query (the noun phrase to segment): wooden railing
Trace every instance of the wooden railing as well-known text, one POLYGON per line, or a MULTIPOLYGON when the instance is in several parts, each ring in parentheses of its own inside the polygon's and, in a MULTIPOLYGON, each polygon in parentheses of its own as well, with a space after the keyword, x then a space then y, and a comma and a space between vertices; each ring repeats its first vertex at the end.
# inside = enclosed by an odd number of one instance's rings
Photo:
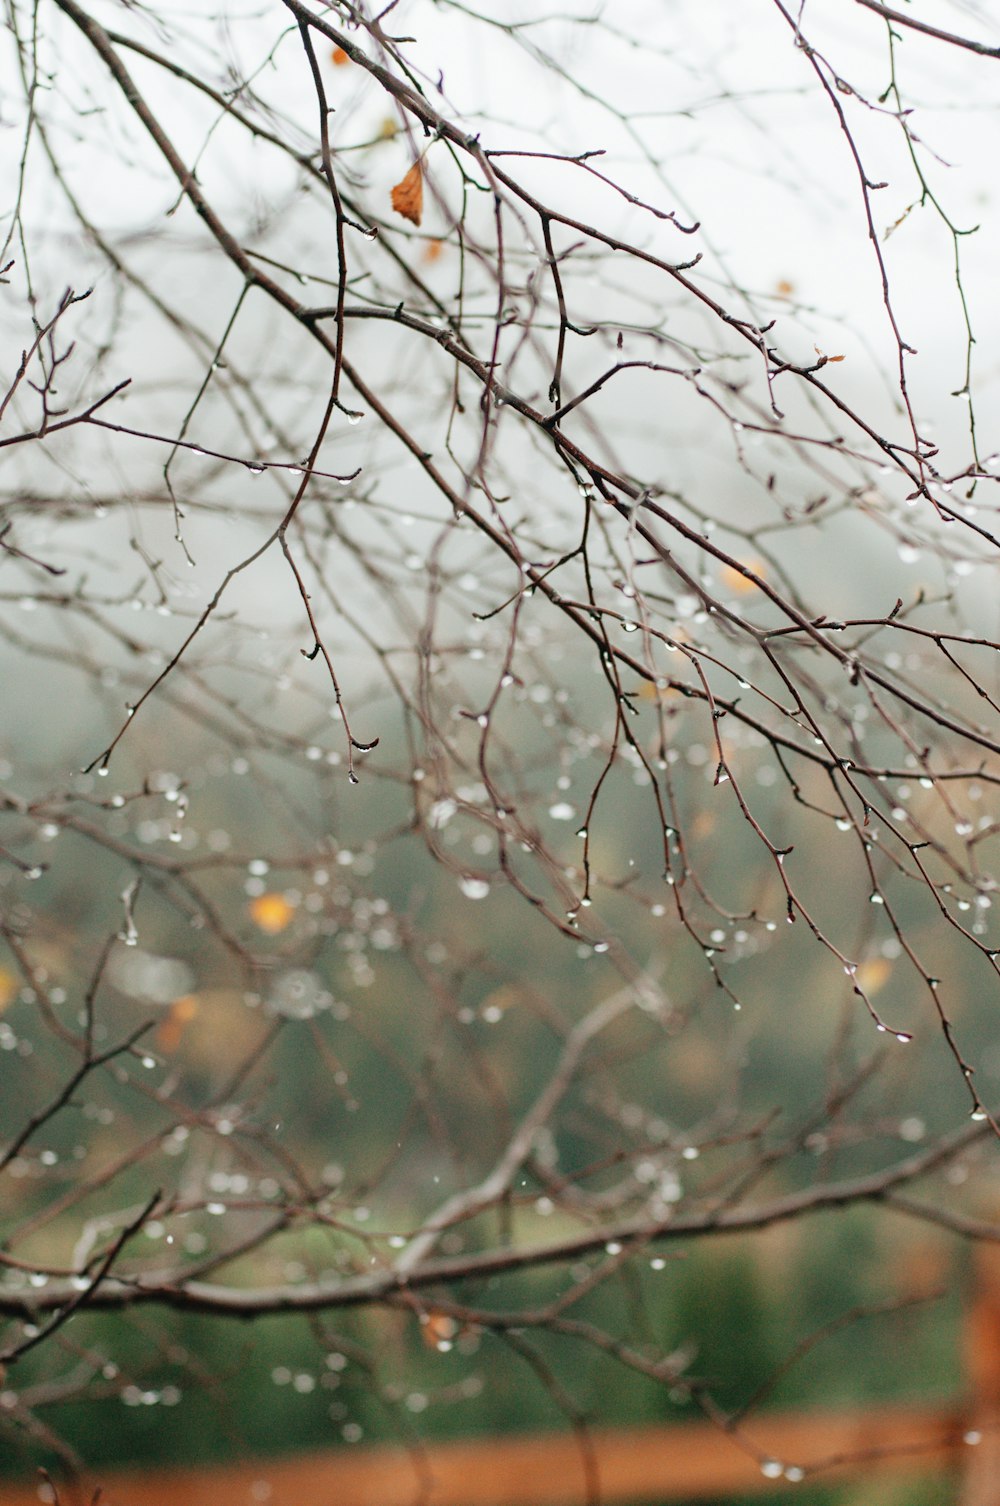
MULTIPOLYGON (((823 1479, 950 1470, 961 1480, 960 1506, 1000 1506, 1000 1253, 991 1249, 978 1260, 976 1291, 966 1316, 963 1351, 967 1395, 952 1404, 938 1407, 884 1406, 853 1410, 759 1413, 738 1441, 706 1422, 589 1431, 588 1466, 578 1440, 570 1434, 536 1434, 432 1444, 414 1453, 390 1446, 351 1448, 196 1469, 169 1469, 101 1475, 100 1506, 580 1506, 588 1499, 587 1476, 598 1479, 601 1505, 719 1498, 773 1489, 810 1475, 811 1465, 839 1460, 822 1471, 823 1479)), ((0 1487, 0 1506, 34 1506, 53 1498, 44 1483, 0 1487)), ((78 1481, 58 1485, 58 1506, 90 1506, 95 1482, 78 1481)))

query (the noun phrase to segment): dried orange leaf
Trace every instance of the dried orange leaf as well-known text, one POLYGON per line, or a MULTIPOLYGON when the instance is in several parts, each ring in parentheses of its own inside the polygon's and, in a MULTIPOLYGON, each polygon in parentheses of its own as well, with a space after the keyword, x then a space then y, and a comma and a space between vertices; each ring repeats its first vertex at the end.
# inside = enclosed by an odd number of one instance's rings
POLYGON ((432 263, 438 260, 442 255, 444 248, 443 242, 439 240, 433 240, 428 242, 423 253, 423 261, 426 263, 432 263))
POLYGON ((427 1314, 422 1327, 423 1342, 430 1348, 451 1348, 451 1342, 458 1331, 458 1324, 451 1316, 432 1308, 427 1314))
POLYGON ((335 66, 342 66, 346 64, 350 61, 349 56, 345 50, 341 47, 337 46, 332 50, 332 61, 335 66))
POLYGON ((423 197, 423 183, 420 163, 416 162, 409 170, 400 182, 391 189, 391 201, 393 209, 416 226, 421 224, 423 197))
POLYGON ((285 929, 293 918, 294 908, 281 893, 271 892, 256 897, 249 906, 251 918, 260 930, 269 935, 276 935, 285 929))

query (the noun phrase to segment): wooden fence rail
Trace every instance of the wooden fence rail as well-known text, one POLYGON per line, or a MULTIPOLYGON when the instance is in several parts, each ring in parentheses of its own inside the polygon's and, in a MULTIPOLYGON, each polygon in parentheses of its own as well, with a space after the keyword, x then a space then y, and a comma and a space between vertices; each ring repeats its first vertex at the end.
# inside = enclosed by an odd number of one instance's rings
MULTIPOLYGON (((709 1423, 590 1430, 590 1458, 603 1506, 688 1499, 717 1500, 728 1495, 773 1490, 809 1475, 811 1466, 836 1458, 841 1461, 821 1473, 825 1479, 951 1470, 960 1481, 960 1506, 1000 1506, 1000 1255, 992 1249, 977 1262, 977 1289, 966 1318, 963 1351, 967 1393, 959 1401, 939 1407, 884 1406, 836 1412, 812 1411, 757 1414, 747 1428, 757 1456, 709 1423)), ((343 1448, 282 1459, 258 1459, 200 1469, 174 1469, 101 1475, 100 1506, 581 1506, 587 1497, 586 1470, 578 1439, 564 1432, 436 1443, 414 1454, 397 1447, 343 1448)), ((0 1506, 36 1506, 52 1497, 43 1483, 0 1486, 0 1506)), ((95 1482, 79 1481, 59 1485, 59 1506, 90 1506, 95 1482)))
MULTIPOLYGON (((578 1442, 566 1434, 509 1437, 434 1445, 417 1459, 391 1447, 329 1451, 199 1470, 173 1469, 102 1477, 101 1506, 582 1506, 586 1495, 585 1476, 578 1442)), ((963 1442, 968 1419, 936 1409, 901 1408, 839 1413, 768 1414, 753 1435, 786 1468, 807 1467, 809 1462, 842 1453, 849 1461, 824 1474, 822 1479, 956 1467, 964 1456, 976 1452, 963 1442)), ((762 1473, 760 1464, 738 1449, 708 1422, 591 1432, 602 1505, 690 1499, 718 1501, 726 1495, 776 1489, 782 1476, 762 1473)), ((0 1493, 3 1506, 35 1506, 51 1496, 33 1485, 0 1493)), ((90 1496, 85 1488, 60 1487, 59 1506, 88 1506, 90 1496)), ((995 1493, 975 1506, 996 1506, 1000 1501, 1000 1477, 995 1493)))

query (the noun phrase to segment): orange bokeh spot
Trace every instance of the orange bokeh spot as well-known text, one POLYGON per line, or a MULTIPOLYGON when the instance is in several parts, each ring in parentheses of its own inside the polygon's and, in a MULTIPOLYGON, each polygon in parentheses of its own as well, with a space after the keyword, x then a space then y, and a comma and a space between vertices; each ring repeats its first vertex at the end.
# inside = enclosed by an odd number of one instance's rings
POLYGON ((176 999, 171 1005, 156 1032, 156 1045, 165 1052, 171 1052, 177 1049, 185 1028, 198 1013, 199 1005, 196 995, 184 995, 176 999))
POLYGON ((294 908, 281 893, 271 892, 256 897, 249 906, 251 918, 260 930, 269 935, 277 935, 287 927, 294 915, 294 908))

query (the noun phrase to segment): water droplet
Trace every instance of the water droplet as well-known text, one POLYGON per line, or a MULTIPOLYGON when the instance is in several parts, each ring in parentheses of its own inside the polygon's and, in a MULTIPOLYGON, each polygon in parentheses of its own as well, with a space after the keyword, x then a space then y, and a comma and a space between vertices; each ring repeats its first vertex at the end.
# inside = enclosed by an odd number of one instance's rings
POLYGON ((987 1114, 985 1110, 979 1107, 973 1109, 970 1115, 971 1119, 977 1122, 981 1122, 987 1120, 987 1114))
POLYGON ((884 897, 877 892, 872 892, 869 897, 869 902, 874 905, 884 905, 884 897))
POLYGON ((245 462, 246 468, 253 476, 258 476, 264 473, 266 469, 266 465, 255 462, 245 462))
POLYGON ((798 1466, 788 1466, 784 1471, 784 1477, 788 1482, 797 1483, 804 1479, 804 1470, 798 1466))
POLYGON ((846 832, 852 829, 853 822, 846 818, 838 818, 835 823, 837 829, 842 832, 846 832))
POLYGON ((485 899, 490 894, 490 885, 488 881, 474 876, 465 876, 459 880, 460 891, 468 898, 475 900, 485 899))
POLYGON ((350 411, 345 414, 349 425, 354 426, 361 422, 365 415, 362 411, 350 411))
POLYGON ((549 807, 548 814, 553 820, 564 821, 571 820, 576 813, 575 808, 571 805, 565 802, 559 802, 549 807))
POLYGON ((781 1477, 784 1472, 784 1467, 780 1462, 773 1460, 765 1460, 761 1462, 760 1469, 762 1475, 770 1479, 776 1479, 781 1477))

